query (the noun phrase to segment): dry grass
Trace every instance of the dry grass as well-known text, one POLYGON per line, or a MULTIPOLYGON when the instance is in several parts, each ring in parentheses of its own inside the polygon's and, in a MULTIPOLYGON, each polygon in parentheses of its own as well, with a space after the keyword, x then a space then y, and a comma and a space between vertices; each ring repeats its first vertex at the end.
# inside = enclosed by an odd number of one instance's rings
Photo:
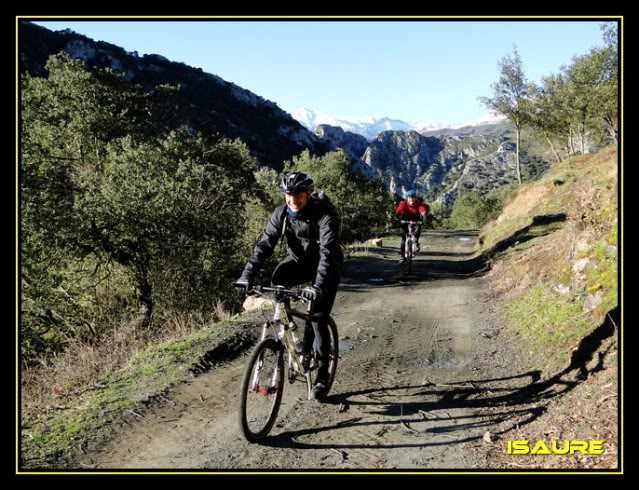
MULTIPOLYGON (((617 278, 616 274, 617 178, 616 148, 607 148, 596 154, 573 158, 557 165, 538 182, 524 186, 517 197, 505 208, 500 218, 485 229, 488 245, 504 238, 517 229, 530 223, 533 215, 562 212, 569 217, 560 229, 514 246, 499 256, 490 273, 492 291, 506 317, 509 311, 512 330, 527 339, 526 352, 530 351, 529 368, 551 373, 566 367, 572 352, 586 334, 601 324, 606 311, 616 304, 617 278), (610 297, 597 308, 587 308, 584 301, 596 289, 604 290, 610 297), (590 265, 580 273, 576 261, 586 259, 590 265)), ((530 424, 509 433, 486 452, 486 466, 504 468, 534 468, 567 469, 615 468, 618 463, 616 442, 619 422, 617 418, 618 388, 616 339, 614 335, 600 347, 587 368, 590 374, 587 380, 561 379, 576 386, 555 402, 547 405, 548 412, 530 424), (605 439, 606 454, 600 456, 512 456, 505 453, 505 439, 524 439, 528 440, 605 439), (594 367, 600 361, 604 366, 594 367)))
MULTIPOLYGON (((484 453, 485 467, 492 468, 501 468, 526 469, 539 468, 555 470, 560 469, 586 470, 595 469, 617 469, 619 464, 617 441, 619 421, 617 416, 618 410, 618 381, 617 377, 618 361, 613 339, 609 339, 602 347, 602 351, 609 351, 604 360, 604 367, 598 371, 592 371, 600 359, 593 359, 587 367, 591 373, 587 381, 579 383, 556 402, 547 405, 548 411, 541 417, 531 423, 506 434, 492 444, 484 453), (507 455, 505 449, 507 440, 526 440, 534 442, 542 440, 549 446, 552 440, 557 440, 563 445, 564 440, 604 440, 604 455, 507 455)), ((562 378, 567 382, 576 382, 574 376, 562 378)))
POLYGON ((616 191, 616 167, 615 152, 607 149, 600 153, 586 157, 575 158, 555 168, 539 182, 524 188, 502 214, 499 227, 504 231, 525 219, 530 224, 531 217, 524 213, 542 214, 549 211, 567 213, 568 219, 559 229, 549 230, 539 229, 543 233, 531 233, 537 237, 515 245, 499 256, 490 273, 492 291, 514 326, 525 325, 528 333, 549 360, 554 358, 580 337, 590 324, 593 328, 602 322, 605 314, 615 305, 617 285, 615 247, 615 236, 617 206, 616 191), (597 290, 602 299, 597 303, 594 294, 597 290), (583 268, 576 263, 582 259, 587 260, 583 268), (561 343, 556 336, 556 332, 563 332, 561 343), (558 186, 553 183, 558 180, 563 183, 558 186), (522 314, 521 322, 515 319, 522 314))
POLYGON ((224 303, 219 300, 215 302, 213 309, 214 321, 223 321, 231 319, 233 315, 231 311, 227 309, 224 303))
POLYGON ((349 259, 348 258, 352 256, 357 256, 363 254, 365 255, 369 253, 372 245, 367 242, 363 243, 352 244, 346 247, 345 252, 345 258, 349 259))
POLYGON ((132 323, 116 325, 111 336, 92 343, 70 338, 65 352, 57 355, 47 361, 41 360, 40 365, 22 368, 22 416, 28 419, 44 415, 50 411, 64 407, 70 400, 77 397, 88 388, 92 386, 101 378, 108 375, 119 367, 144 344, 133 328, 132 323))
POLYGON ((548 235, 539 238, 515 248, 514 253, 509 253, 503 260, 497 261, 489 274, 494 292, 499 296, 510 297, 542 282, 551 288, 565 283, 565 273, 575 254, 575 245, 578 241, 579 234, 575 227, 568 224, 563 228, 548 235))
POLYGON ((519 188, 516 196, 506 205, 497 219, 482 228, 483 248, 487 248, 521 228, 529 224, 532 216, 560 212, 567 213, 570 220, 581 225, 582 229, 593 228, 597 231, 601 231, 612 223, 616 223, 617 195, 617 176, 616 148, 608 147, 593 155, 575 157, 556 165, 539 181, 525 184, 519 188))
POLYGON ((515 217, 524 216, 528 217, 534 214, 547 197, 554 191, 554 185, 546 183, 541 184, 530 184, 522 189, 517 195, 506 207, 498 219, 498 221, 505 221, 515 217))
POLYGON ((42 360, 39 365, 22 368, 22 415, 24 420, 29 420, 43 416, 54 410, 62 408, 112 373, 127 365, 134 356, 151 344, 185 337, 207 325, 219 320, 227 319, 231 316, 219 302, 210 316, 174 313, 166 317, 160 329, 142 331, 135 328, 135 322, 119 322, 114 328, 111 334, 93 342, 70 339, 66 350, 47 361, 42 360))
POLYGON ((594 155, 574 158, 559 165, 540 181, 523 188, 516 197, 504 210, 499 219, 487 226, 484 232, 491 242, 503 237, 524 223, 529 224, 531 215, 549 212, 565 212, 568 216, 568 220, 561 229, 517 246, 507 252, 501 261, 497 261, 491 275, 496 293, 513 296, 541 282, 551 288, 569 285, 573 264, 598 241, 604 241, 616 226, 617 198, 617 185, 616 149, 607 148, 594 155), (556 181, 561 181, 562 185, 556 185, 556 181))

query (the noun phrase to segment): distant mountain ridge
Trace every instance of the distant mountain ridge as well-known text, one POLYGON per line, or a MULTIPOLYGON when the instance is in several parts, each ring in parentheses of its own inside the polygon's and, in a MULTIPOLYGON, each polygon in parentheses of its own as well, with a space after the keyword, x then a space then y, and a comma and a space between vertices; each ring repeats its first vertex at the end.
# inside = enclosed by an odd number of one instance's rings
MULTIPOLYGON (((85 61, 90 67, 107 68, 123 72, 127 79, 148 89, 164 84, 175 86, 185 106, 189 107, 187 125, 200 130, 219 133, 231 139, 238 138, 245 142, 260 164, 281 171, 285 163, 306 149, 316 156, 340 148, 353 163, 353 170, 370 177, 379 177, 390 191, 400 195, 407 189, 416 187, 430 199, 449 205, 462 192, 473 189, 483 192, 515 180, 514 153, 509 126, 502 121, 491 120, 486 124, 467 125, 455 128, 421 126, 419 131, 412 129, 417 125, 386 117, 374 118, 331 119, 309 110, 296 113, 303 123, 313 127, 312 132, 273 102, 218 76, 184 64, 170 61, 158 54, 140 56, 108 43, 93 40, 72 31, 55 32, 22 20, 18 34, 20 72, 42 77, 47 76, 45 65, 49 56, 60 52, 85 61), (323 117, 335 124, 321 123, 323 117)), ((527 154, 522 154, 524 174, 527 171, 527 154)))
MULTIPOLYGON (((457 134, 437 136, 425 136, 415 131, 383 131, 372 142, 367 142, 362 136, 329 126, 319 125, 315 133, 329 144, 332 149, 341 148, 354 162, 354 169, 370 177, 380 177, 390 191, 401 197, 409 189, 417 189, 429 200, 449 206, 461 193, 472 190, 484 193, 504 185, 516 182, 515 146, 510 139, 509 129, 496 128, 492 133, 478 134, 457 134)), ((544 163, 532 158, 522 149, 521 153, 523 173, 528 177, 533 177, 545 168, 544 163)), ((462 133, 469 131, 461 127, 462 133)))
POLYGON ((213 129, 231 139, 239 138, 244 141, 261 164, 281 171, 284 162, 307 148, 318 154, 324 154, 329 148, 315 136, 274 103, 217 76, 185 64, 171 61, 160 55, 154 54, 140 56, 135 52, 130 52, 109 43, 94 40, 69 30, 55 32, 27 21, 21 21, 18 29, 19 57, 19 72, 42 77, 47 75, 45 64, 50 55, 63 52, 72 57, 86 61, 90 66, 124 72, 129 80, 149 89, 162 84, 175 85, 186 104, 192 108, 190 120, 184 122, 197 129, 202 128, 213 129))
MULTIPOLYGON (((339 127, 346 131, 364 136, 367 140, 372 141, 382 132, 390 130, 399 131, 416 131, 426 136, 435 136, 441 134, 453 134, 461 128, 480 128, 488 125, 497 126, 503 124, 504 118, 500 116, 491 116, 475 121, 457 124, 443 123, 408 122, 388 117, 377 117, 373 116, 363 117, 333 116, 304 108, 300 108, 292 113, 293 118, 299 121, 303 126, 312 131, 321 125, 339 127)), ((475 134, 482 133, 481 128, 475 134)))

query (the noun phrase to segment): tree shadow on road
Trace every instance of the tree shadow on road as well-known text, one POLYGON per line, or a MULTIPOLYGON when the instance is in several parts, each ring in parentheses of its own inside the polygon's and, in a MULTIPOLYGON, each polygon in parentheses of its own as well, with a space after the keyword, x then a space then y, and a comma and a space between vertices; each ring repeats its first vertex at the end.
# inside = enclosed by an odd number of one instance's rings
POLYGON ((409 386, 379 386, 368 389, 334 394, 327 398, 326 403, 339 407, 358 407, 362 417, 348 418, 338 423, 285 432, 266 439, 262 444, 273 447, 307 449, 331 448, 336 449, 381 449, 453 445, 481 440, 487 431, 492 438, 502 436, 512 430, 529 424, 546 412, 545 402, 567 394, 590 376, 603 368, 604 361, 611 351, 611 347, 601 350, 604 340, 614 335, 621 316, 618 305, 606 315, 605 321, 590 334, 584 337, 575 351, 568 366, 555 374, 544 378, 543 373, 538 370, 503 377, 486 379, 469 379, 447 384, 429 383, 409 386), (406 436, 397 441, 371 435, 398 429, 406 436), (330 439, 341 442, 313 443, 315 435, 334 433, 330 439), (464 408, 463 414, 448 413, 464 408), (340 432, 348 427, 357 431, 340 432), (598 362, 589 368, 595 358, 598 362))
POLYGON ((398 263, 399 251, 397 247, 384 246, 380 247, 367 246, 367 256, 353 256, 348 260, 340 285, 340 290, 355 291, 364 284, 370 287, 386 287, 409 283, 415 283, 440 279, 463 279, 484 274, 490 270, 492 259, 499 253, 511 247, 549 234, 558 229, 567 218, 564 213, 534 216, 530 224, 514 232, 508 237, 498 242, 489 248, 478 254, 472 250, 479 235, 477 230, 448 231, 438 230, 424 232, 422 242, 429 236, 456 239, 471 239, 464 250, 449 250, 442 244, 443 248, 438 250, 425 250, 419 253, 413 262, 410 273, 406 271, 406 266, 398 263))

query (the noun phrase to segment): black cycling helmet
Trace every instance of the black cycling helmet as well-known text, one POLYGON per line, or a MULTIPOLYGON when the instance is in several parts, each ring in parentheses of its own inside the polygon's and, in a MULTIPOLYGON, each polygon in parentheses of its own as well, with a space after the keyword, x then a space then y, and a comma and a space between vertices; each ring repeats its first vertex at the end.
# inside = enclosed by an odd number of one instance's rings
POLYGON ((311 192, 313 191, 313 180, 308 174, 296 171, 296 172, 287 173, 283 175, 280 187, 282 192, 300 192, 304 191, 311 192))

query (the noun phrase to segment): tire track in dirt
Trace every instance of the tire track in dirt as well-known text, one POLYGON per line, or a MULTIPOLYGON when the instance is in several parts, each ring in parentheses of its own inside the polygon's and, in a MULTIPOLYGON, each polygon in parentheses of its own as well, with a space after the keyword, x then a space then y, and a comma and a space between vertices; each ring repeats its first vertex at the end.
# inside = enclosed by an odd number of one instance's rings
POLYGON ((379 355, 372 357, 371 361, 381 358, 386 359, 381 363, 376 363, 372 371, 375 383, 368 386, 378 385, 380 397, 367 397, 375 402, 382 402, 386 408, 389 403, 399 404, 399 415, 395 406, 390 411, 384 407, 374 422, 382 427, 378 430, 367 428, 358 429, 352 439, 351 445, 363 447, 354 452, 354 457, 349 458, 351 463, 354 467, 365 468, 383 467, 387 460, 383 452, 379 450, 379 446, 388 444, 388 437, 383 437, 390 431, 385 425, 389 417, 404 417, 401 403, 402 389, 405 396, 415 383, 415 372, 411 370, 406 371, 405 366, 401 359, 406 357, 410 358, 423 359, 428 357, 437 329, 437 322, 426 327, 426 335, 421 335, 423 329, 414 324, 409 327, 403 321, 402 314, 394 316, 400 327, 392 330, 383 343, 383 348, 379 355), (399 357, 393 353, 402 353, 399 357), (410 373, 407 378, 406 372, 410 373), (392 388, 392 392, 387 391, 392 388))
MULTIPOLYGON (((238 391, 246 356, 204 373, 172 393, 171 402, 160 406, 97 453, 87 455, 82 462, 102 468, 134 468, 287 469, 467 468, 473 465, 472 453, 465 448, 465 442, 477 439, 477 428, 482 426, 475 409, 463 403, 470 396, 458 383, 471 378, 474 321, 478 314, 473 281, 415 277, 409 284, 395 281, 400 270, 386 259, 373 264, 370 274, 383 280, 371 285, 359 277, 339 291, 334 312, 340 336, 340 357, 335 385, 327 402, 322 404, 307 401, 305 383, 285 384, 282 407, 271 435, 261 445, 248 443, 241 437, 237 421, 238 391)), ((461 244, 443 236, 431 248, 454 246, 454 250, 468 250, 472 243, 461 244)), ((422 257, 421 268, 427 268, 428 261, 422 257)), ((364 268, 359 262, 358 275, 364 268)))
MULTIPOLYGON (((393 320, 385 323, 383 332, 375 340, 361 339, 367 341, 365 350, 363 344, 342 363, 342 369, 349 373, 358 373, 358 364, 361 375, 354 375, 351 380, 340 387, 340 391, 349 393, 346 404, 350 404, 350 412, 356 422, 344 429, 340 440, 347 440, 348 444, 338 446, 344 457, 343 464, 347 467, 364 468, 397 467, 399 462, 388 461, 388 449, 406 447, 420 447, 415 434, 404 424, 406 420, 412 424, 425 422, 418 414, 403 413, 404 402, 411 402, 412 390, 422 387, 425 369, 439 335, 441 324, 439 320, 424 321, 418 308, 395 306, 388 310, 384 309, 383 301, 379 299, 379 317, 383 318, 384 310, 393 320), (359 352, 365 354, 364 361, 359 365, 359 352)), ((314 442, 317 446, 323 443, 321 437, 315 437, 314 442)), ((423 459, 417 459, 421 464, 423 459)))

